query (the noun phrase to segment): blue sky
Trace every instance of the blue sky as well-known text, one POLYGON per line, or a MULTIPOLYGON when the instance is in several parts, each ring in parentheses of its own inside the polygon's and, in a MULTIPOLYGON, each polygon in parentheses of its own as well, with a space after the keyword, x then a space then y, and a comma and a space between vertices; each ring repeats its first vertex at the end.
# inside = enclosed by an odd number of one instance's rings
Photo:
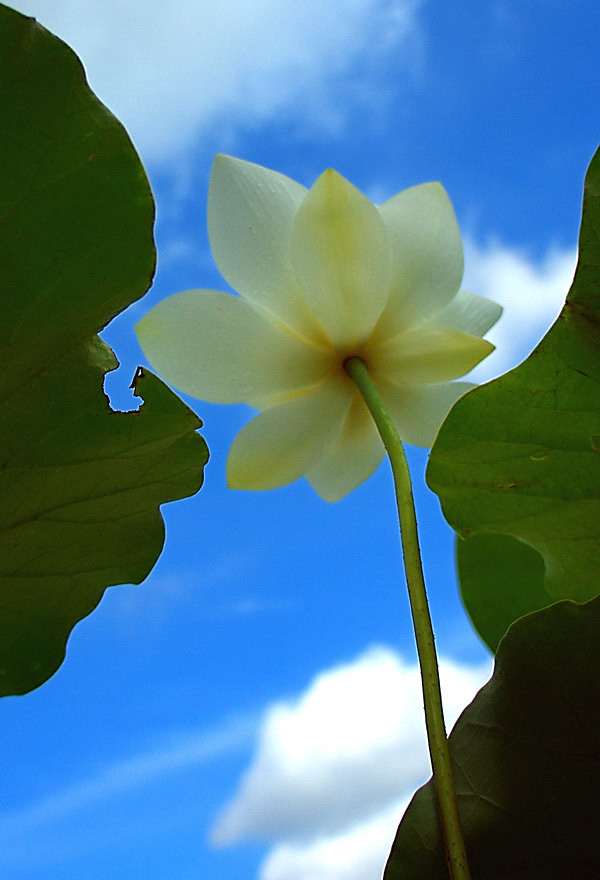
MULTIPOLYGON (((344 501, 328 506, 303 481, 274 492, 245 494, 225 488, 224 463, 230 443, 250 414, 243 406, 224 407, 188 400, 204 421, 211 458, 200 495, 165 508, 167 548, 145 585, 111 588, 94 614, 75 628, 65 664, 50 682, 28 696, 3 700, 1 728, 0 872, 13 880, 131 877, 218 880, 368 880, 379 877, 396 826, 413 789, 428 776, 414 654, 402 579, 390 477, 386 465, 344 501)), ((123 365, 106 383, 116 407, 134 406, 127 388, 142 357, 132 327, 150 306, 172 292, 193 287, 228 289, 212 263, 204 226, 210 164, 217 150, 263 164, 309 185, 331 165, 378 202, 413 184, 439 178, 452 198, 463 233, 466 257, 465 287, 504 304, 506 314, 490 337, 498 349, 474 374, 477 381, 495 376, 524 358, 560 309, 574 266, 584 170, 597 144, 599 79, 595 42, 600 16, 596 0, 462 0, 301 0, 175 0, 168 4, 149 0, 25 0, 17 8, 33 15, 77 49, 96 92, 127 126, 147 167, 157 201, 158 275, 147 298, 114 321, 105 334, 123 365)), ((449 718, 455 717, 489 673, 492 662, 470 628, 457 596, 451 534, 423 480, 426 453, 410 449, 425 562, 449 718)))

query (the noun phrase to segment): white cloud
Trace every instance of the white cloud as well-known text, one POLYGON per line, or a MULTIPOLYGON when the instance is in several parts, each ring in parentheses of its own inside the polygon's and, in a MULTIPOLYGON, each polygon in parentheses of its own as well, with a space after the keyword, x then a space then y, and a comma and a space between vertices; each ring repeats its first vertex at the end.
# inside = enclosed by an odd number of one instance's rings
MULTIPOLYGON (((374 647, 353 662, 319 674, 298 699, 271 704, 264 716, 254 757, 236 793, 215 824, 212 838, 217 844, 232 843, 245 838, 262 838, 275 842, 261 871, 261 880, 314 880, 327 876, 329 880, 355 880, 368 876, 366 865, 383 864, 402 810, 415 790, 429 775, 419 675, 416 665, 407 663, 388 647, 374 647)), ((489 676, 492 661, 473 667, 442 659, 440 666, 447 721, 449 726, 489 676)))
POLYGON ((464 287, 503 305, 505 314, 487 336, 497 347, 495 352, 473 371, 471 377, 477 382, 485 381, 515 366, 525 358, 548 330, 561 310, 570 287, 576 263, 577 253, 575 248, 551 247, 541 259, 535 260, 527 252, 494 240, 483 246, 469 239, 465 243, 465 270, 464 287))
POLYGON ((380 875, 400 820, 408 804, 408 798, 404 798, 379 812, 372 818, 353 826, 341 833, 327 837, 319 837, 307 843, 284 842, 274 846, 261 866, 260 880, 370 880, 376 880, 380 875))
POLYGON ((167 161, 190 146, 212 126, 218 127, 220 149, 241 129, 252 127, 277 115, 291 117, 297 125, 320 130, 338 126, 357 100, 368 106, 382 90, 375 85, 377 64, 384 58, 405 59, 408 67, 419 68, 421 39, 417 16, 423 0, 347 0, 343 3, 324 3, 320 0, 203 0, 174 0, 170 3, 146 0, 20 0, 19 10, 33 15, 72 46, 84 62, 92 87, 128 128, 146 161, 167 161), (343 80, 358 70, 360 76, 350 89, 344 89, 343 80))

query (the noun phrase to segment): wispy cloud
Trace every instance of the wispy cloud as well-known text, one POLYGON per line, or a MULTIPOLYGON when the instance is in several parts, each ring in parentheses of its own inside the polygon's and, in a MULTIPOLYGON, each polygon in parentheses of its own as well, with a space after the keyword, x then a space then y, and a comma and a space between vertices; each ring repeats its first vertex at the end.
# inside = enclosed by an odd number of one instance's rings
POLYGON ((161 630, 185 605, 187 617, 207 618, 229 612, 235 614, 280 610, 285 606, 280 601, 276 607, 274 602, 244 594, 240 597, 239 592, 253 577, 260 563, 260 555, 254 549, 234 546, 217 553, 207 554, 202 566, 194 568, 181 566, 177 569, 160 568, 152 572, 141 587, 134 589, 129 585, 112 588, 113 625, 121 628, 122 634, 130 638, 143 632, 161 630), (244 608, 243 603, 250 603, 244 608))
MULTIPOLYGON (((371 875, 357 873, 357 866, 377 863, 380 870, 398 820, 414 789, 428 778, 429 770, 418 669, 387 647, 374 647, 356 660, 319 674, 296 700, 278 701, 268 708, 262 721, 255 754, 238 790, 213 827, 213 842, 227 845, 248 838, 266 839, 274 843, 261 872, 262 880, 316 880, 322 876, 347 880, 371 875)), ((489 676, 491 661, 475 666, 442 660, 440 666, 447 718, 450 725, 489 676)))
POLYGON ((223 604, 220 609, 222 614, 240 617, 247 617, 259 614, 276 614, 284 612, 288 612, 295 607, 296 601, 290 598, 274 599, 269 599, 248 596, 223 604))
POLYGON ((418 14, 424 0, 352 0, 341 4, 310 0, 222 0, 218 3, 178 0, 168 4, 154 0, 130 0, 126 3, 99 3, 95 0, 23 0, 18 5, 72 45, 83 60, 92 86, 126 125, 147 161, 166 161, 183 152, 216 126, 221 150, 239 131, 250 130, 276 115, 305 128, 321 131, 343 125, 346 114, 362 102, 366 109, 381 92, 381 62, 393 57, 396 66, 404 58, 406 69, 419 68, 421 41, 418 14), (360 87, 346 88, 356 70, 360 71, 360 87))
POLYGON ((109 764, 94 774, 18 810, 0 813, 0 851, 4 851, 17 837, 55 826, 87 807, 137 791, 170 774, 209 762, 247 747, 252 741, 256 728, 256 719, 252 717, 230 719, 214 729, 173 733, 162 745, 109 764))

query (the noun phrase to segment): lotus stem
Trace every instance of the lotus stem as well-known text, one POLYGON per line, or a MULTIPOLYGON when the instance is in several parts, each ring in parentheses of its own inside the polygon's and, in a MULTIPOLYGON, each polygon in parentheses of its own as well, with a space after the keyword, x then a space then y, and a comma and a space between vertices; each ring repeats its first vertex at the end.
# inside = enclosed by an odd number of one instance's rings
POLYGON ((437 656, 423 573, 411 479, 405 454, 398 432, 368 372, 366 364, 359 357, 350 357, 344 363, 344 369, 357 386, 373 418, 389 457, 394 480, 406 580, 420 668, 428 743, 434 782, 438 803, 440 821, 451 880, 471 880, 463 836, 459 818, 456 791, 444 720, 437 656))

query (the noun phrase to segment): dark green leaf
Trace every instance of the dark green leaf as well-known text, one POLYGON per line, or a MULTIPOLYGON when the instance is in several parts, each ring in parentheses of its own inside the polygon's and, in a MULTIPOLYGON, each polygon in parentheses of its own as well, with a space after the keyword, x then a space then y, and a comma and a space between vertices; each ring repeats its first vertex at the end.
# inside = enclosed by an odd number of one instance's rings
POLYGON ((470 540, 458 540, 456 550, 462 598, 479 633, 494 652, 500 640, 512 622, 530 611, 546 607, 551 601, 544 585, 544 563, 540 554, 529 546, 508 535, 474 535, 470 540), (485 589, 482 589, 482 572, 485 572, 485 589))
MULTIPOLYGON (((600 780, 600 598, 582 606, 563 601, 514 623, 498 647, 494 675, 458 720, 449 740, 455 770, 459 807, 473 880, 563 880, 567 877, 592 880, 600 876, 600 853, 598 849, 598 795, 600 780)), ((416 793, 399 827, 383 880, 449 880, 439 829, 434 792, 431 781, 416 793)))
POLYGON ((428 483, 439 496, 446 519, 466 542, 458 548, 459 574, 467 607, 480 634, 493 649, 509 623, 518 616, 563 598, 585 601, 600 593, 600 331, 600 150, 592 161, 586 177, 578 268, 565 307, 554 326, 526 361, 506 375, 476 389, 457 402, 440 431, 431 454, 428 470, 428 483), (540 554, 545 573, 540 583, 539 568, 518 541, 540 554), (502 561, 502 572, 497 568, 500 546, 516 556, 502 561), (507 538, 501 545, 491 535, 507 538), (469 546, 477 535, 478 545, 469 546))
POLYGON ((0 694, 23 693, 45 681, 60 664, 71 627, 94 608, 108 585, 143 580, 163 548, 164 530, 158 504, 195 493, 201 485, 207 452, 197 429, 200 420, 156 377, 143 373, 137 377, 136 392, 146 401, 137 413, 113 413, 101 388, 106 371, 116 368, 115 354, 94 334, 148 289, 154 270, 153 201, 145 173, 124 129, 88 88, 81 65, 72 50, 31 20, 0 4, 0 176, 0 262, 2 277, 0 312, 4 341, 0 354, 0 694))

